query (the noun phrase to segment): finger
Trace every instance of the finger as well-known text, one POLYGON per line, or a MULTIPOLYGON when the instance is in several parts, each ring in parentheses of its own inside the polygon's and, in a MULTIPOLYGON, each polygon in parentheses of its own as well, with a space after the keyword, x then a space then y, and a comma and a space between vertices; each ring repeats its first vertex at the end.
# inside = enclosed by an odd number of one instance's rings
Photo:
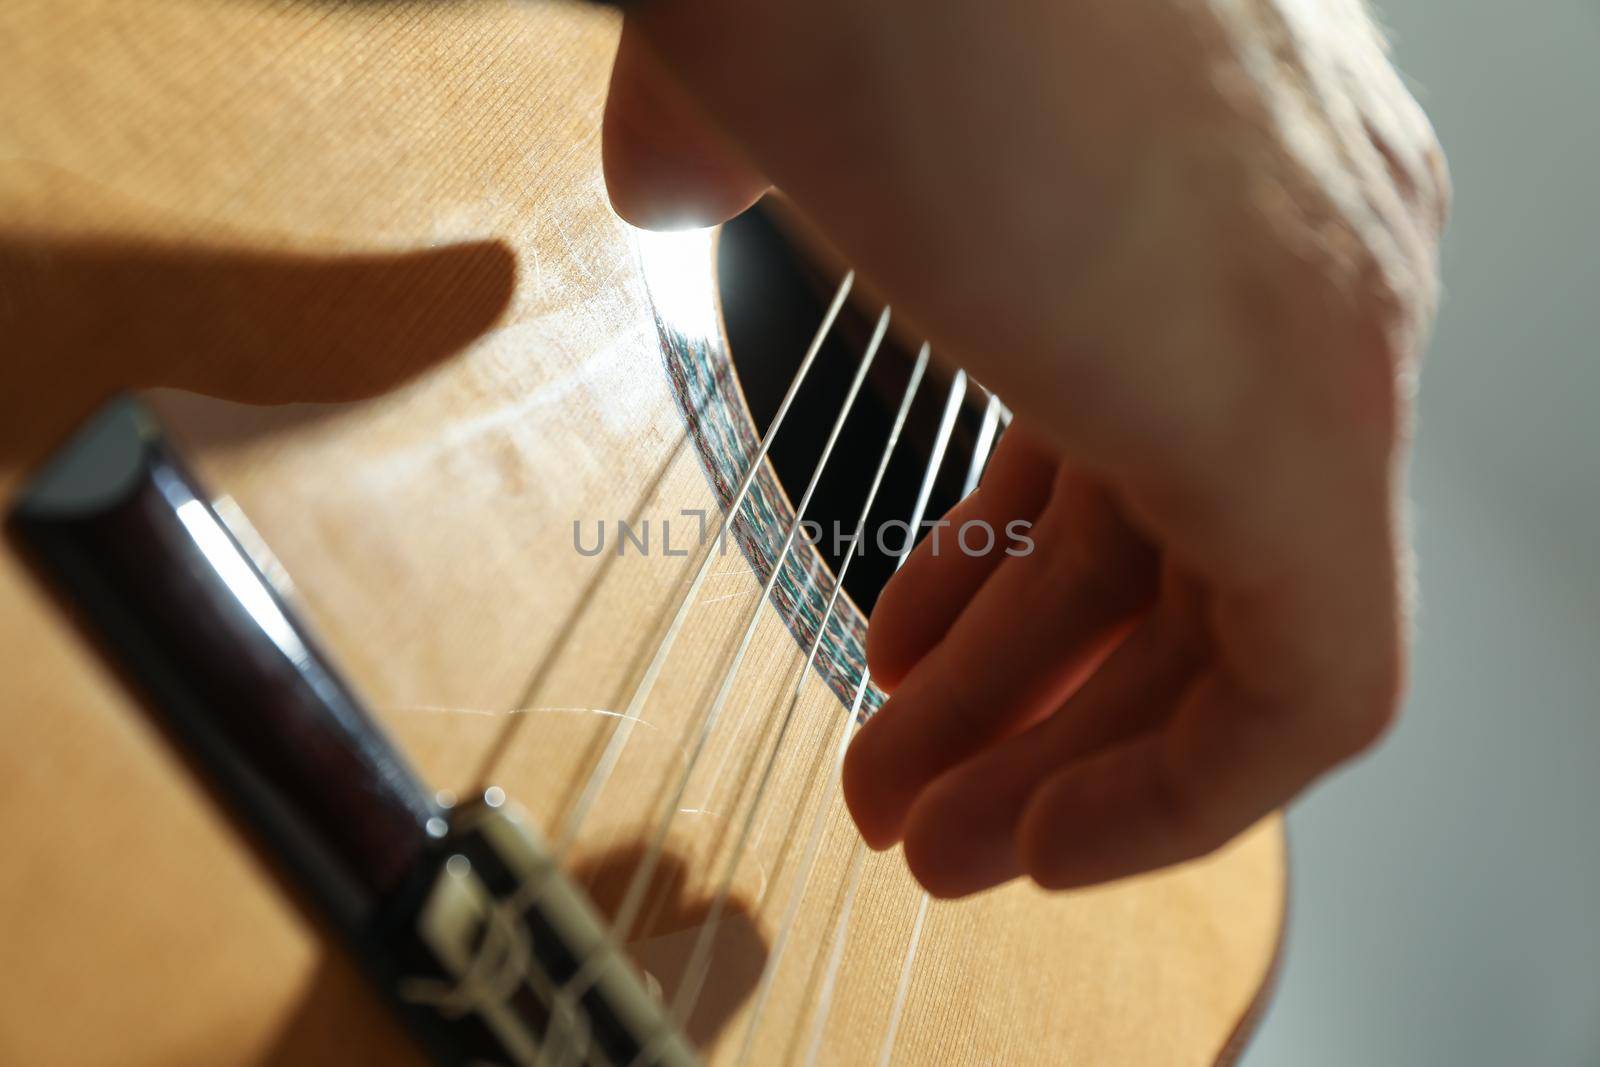
MULTIPOLYGON (((947 525, 933 532, 916 547, 900 571, 888 582, 873 610, 866 641, 867 658, 874 680, 886 691, 894 691, 928 651, 943 638, 964 606, 1007 556, 1009 524, 1017 520, 1033 522, 1048 501, 1059 463, 1054 450, 1025 428, 1014 424, 1001 438, 979 488, 946 515, 947 525), (972 554, 962 546, 959 530, 971 522, 983 522, 995 537, 988 552, 972 554)), ((966 542, 977 548, 987 543, 981 528, 966 542)))
MULTIPOLYGON (((1097 883, 1197 858, 1223 845, 1297 794, 1327 770, 1375 742, 1394 717, 1403 688, 1404 648, 1398 525, 1392 519, 1386 465, 1372 475, 1359 454, 1331 464, 1298 463, 1299 477, 1201 486, 1191 498, 1211 502, 1187 516, 1221 537, 1190 539, 1188 559, 1200 559, 1209 594, 1205 618, 1212 661, 1162 729, 1063 768, 1032 795, 1018 835, 1023 869, 1044 887, 1066 888, 1097 883), (1242 485, 1252 492, 1230 497, 1226 491, 1242 485)), ((1145 509, 1170 546, 1196 530, 1150 508, 1145 509)))
POLYGON ((853 741, 844 765, 843 788, 849 809, 868 845, 882 849, 900 840, 906 815, 917 795, 940 774, 1062 703, 1119 628, 1151 603, 1155 564, 1146 545, 1135 540, 1101 493, 1070 475, 1063 475, 1033 534, 1038 547, 1031 555, 1006 559, 973 598, 942 641, 930 651, 853 741))
POLYGON ((904 847, 908 865, 921 884, 936 897, 949 898, 981 891, 1024 874, 1017 836, 1024 813, 1037 788, 1077 760, 1162 724, 1171 714, 1204 660, 1203 646, 1194 628, 1163 606, 1142 621, 1070 699, 1052 716, 940 777, 919 796, 908 818, 904 847))
POLYGON ((1323 710, 1295 709, 1252 695, 1214 671, 1196 683, 1166 727, 1068 767, 1035 791, 1023 816, 1018 839, 1022 868, 1044 888, 1063 889, 1099 883, 1197 858, 1217 849, 1292 798, 1320 774, 1352 753, 1341 743, 1333 743, 1318 721, 1323 710))
POLYGON ((769 184, 699 110, 634 29, 625 23, 612 73, 603 126, 602 147, 604 171, 611 201, 618 214, 634 225, 652 229, 672 229, 710 225, 731 218, 758 200, 769 184))

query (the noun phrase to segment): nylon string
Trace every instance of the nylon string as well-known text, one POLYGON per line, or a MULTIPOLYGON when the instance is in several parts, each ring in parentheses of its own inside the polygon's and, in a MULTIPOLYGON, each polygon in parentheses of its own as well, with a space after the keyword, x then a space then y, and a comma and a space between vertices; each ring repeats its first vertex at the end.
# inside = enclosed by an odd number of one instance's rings
MULTIPOLYGON (((925 889, 920 895, 916 915, 903 959, 899 978, 880 1050, 878 1067, 889 1067, 900 1024, 909 995, 915 961, 931 900, 925 889)), ((999 426, 1002 406, 997 396, 988 392, 988 400, 962 492, 963 500, 975 490, 991 453, 999 426)))
POLYGON ((720 515, 716 535, 709 539, 698 570, 676 606, 674 614, 622 715, 617 719, 607 743, 571 812, 565 820, 554 851, 558 862, 571 849, 588 814, 616 768, 636 722, 640 719, 670 652, 718 556, 717 548, 734 522, 797 395, 850 292, 854 279, 854 271, 846 273, 772 420, 746 470, 727 509, 720 515))
MULTIPOLYGON (((806 1067, 814 1067, 819 1053, 845 943, 853 902, 865 867, 866 849, 858 835, 853 844, 851 865, 846 884, 845 897, 846 903, 830 936, 832 944, 827 970, 813 1017, 811 1042, 806 1060, 806 1067)), ((966 375, 959 371, 952 383, 932 454, 919 491, 911 527, 912 531, 896 563, 897 572, 909 556, 916 531, 920 527, 966 391, 966 375)), ((868 675, 864 671, 861 688, 864 693, 868 675)), ((843 759, 843 747, 840 753, 841 766, 843 759)))
MULTIPOLYGON (((613 936, 620 942, 625 941, 645 902, 650 882, 663 851, 670 828, 694 770, 733 691, 737 674, 758 630, 767 601, 784 568, 814 493, 887 331, 890 313, 885 307, 865 351, 823 449, 816 468, 796 508, 795 515, 769 575, 752 610, 738 646, 711 705, 701 717, 695 737, 672 794, 664 808, 645 853, 635 869, 612 926, 613 936)), ((569 1000, 583 996, 599 973, 587 965, 569 980, 560 999, 569 1000)))
MULTIPOLYGON (((773 948, 764 965, 736 1063, 748 1063, 760 1021, 768 1005, 773 983, 820 849, 821 841, 832 806, 824 795, 813 816, 802 858, 791 880, 788 903, 774 939, 773 948)), ((966 376, 959 372, 950 387, 941 419, 910 517, 908 536, 896 555, 895 570, 902 568, 912 549, 916 532, 922 525, 935 480, 944 459, 965 392, 966 376)), ((866 853, 858 839, 851 857, 851 873, 846 877, 844 897, 824 981, 818 997, 818 1009, 814 1015, 808 1062, 813 1062, 820 1045, 823 1025, 844 942, 837 935, 847 926, 866 853)), ((870 672, 864 668, 844 723, 834 761, 835 780, 857 723, 870 682, 870 672)))
MULTIPOLYGON (((739 832, 738 837, 724 868, 706 919, 702 925, 684 971, 685 978, 673 1002, 673 1016, 679 1026, 685 1025, 692 1016, 710 966, 711 951, 739 863, 750 843, 752 831, 771 783, 827 626, 832 619, 858 545, 862 542, 869 517, 930 359, 930 349, 925 343, 919 352, 854 527, 850 547, 841 565, 820 625, 796 681, 739 832)), ((650 1049, 640 1057, 648 1063, 650 1049)))

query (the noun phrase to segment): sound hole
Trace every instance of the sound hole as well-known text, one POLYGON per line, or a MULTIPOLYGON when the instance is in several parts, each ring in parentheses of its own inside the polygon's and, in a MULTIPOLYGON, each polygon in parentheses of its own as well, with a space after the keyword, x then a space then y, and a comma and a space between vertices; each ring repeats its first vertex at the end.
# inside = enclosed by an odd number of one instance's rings
MULTIPOLYGON (((759 205, 722 227, 717 264, 722 310, 732 358, 757 428, 769 425, 839 282, 835 272, 820 269, 788 235, 774 214, 759 205)), ((804 517, 821 527, 817 547, 837 575, 915 360, 917 342, 890 331, 804 517)), ((932 451, 952 374, 936 364, 923 381, 867 524, 863 550, 847 572, 844 587, 863 612, 870 612, 891 573, 905 534, 903 524, 910 514, 932 451)), ((809 482, 881 309, 854 296, 827 340, 769 454, 780 484, 797 505, 809 482)), ((977 386, 970 386, 929 502, 927 517, 935 520, 959 500, 979 433, 985 400, 977 386)))

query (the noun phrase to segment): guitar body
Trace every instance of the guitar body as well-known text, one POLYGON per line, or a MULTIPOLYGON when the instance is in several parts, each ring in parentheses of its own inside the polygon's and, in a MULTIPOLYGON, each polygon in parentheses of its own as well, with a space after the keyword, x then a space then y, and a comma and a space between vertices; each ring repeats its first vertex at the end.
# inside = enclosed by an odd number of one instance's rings
MULTIPOLYGON (((697 560, 662 552, 662 520, 682 539, 726 503, 729 469, 704 430, 748 419, 726 365, 708 235, 641 236, 608 210, 597 133, 617 24, 607 13, 550 3, 269 3, 264 0, 10 0, 0 14, 0 492, 9 497, 23 476, 113 389, 139 387, 162 414, 211 488, 231 498, 293 578, 298 607, 429 784, 465 794, 492 780, 553 835, 633 693, 697 560), (652 527, 652 551, 581 553, 573 538, 621 521, 652 527), (728 385, 712 399, 683 396, 684 360, 728 385)), ((860 849, 838 794, 834 760, 849 712, 838 683, 859 651, 860 615, 846 602, 835 648, 806 670, 805 630, 760 592, 772 557, 746 543, 717 562, 566 865, 605 911, 627 882, 753 610, 761 620, 723 716, 688 782, 632 951, 668 992, 727 869, 733 872, 706 990, 688 1029, 712 1064, 873 1063, 919 1064, 1209 1064, 1229 1061, 1262 1002, 1277 957, 1286 877, 1276 818, 1205 861, 1107 888, 1053 897, 1021 883, 963 902, 928 905, 897 854, 867 855, 854 892, 848 874, 860 849), (798 685, 801 700, 768 789, 757 787, 776 719, 798 685), (735 840, 750 804, 760 805, 746 849, 735 840), (823 827, 810 869, 804 851, 813 824, 823 827)), ((0 875, 0 1062, 35 1065, 403 1064, 421 1061, 145 713, 8 549, 0 554, 0 828, 8 853, 0 875)), ((757 485, 781 520, 793 507, 767 477, 757 485)))

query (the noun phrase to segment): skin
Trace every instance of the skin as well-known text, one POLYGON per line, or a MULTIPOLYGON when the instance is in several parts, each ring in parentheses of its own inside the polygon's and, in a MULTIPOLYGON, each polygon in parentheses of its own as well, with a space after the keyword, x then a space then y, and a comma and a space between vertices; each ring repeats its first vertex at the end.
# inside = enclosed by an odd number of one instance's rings
POLYGON ((1033 520, 1034 553, 972 557, 923 544, 883 594, 867 635, 870 669, 892 697, 856 737, 843 767, 844 796, 866 842, 880 849, 902 844, 912 872, 936 896, 962 896, 1024 875, 1051 889, 1094 884, 1195 858, 1219 847, 1384 735, 1402 699, 1406 669, 1409 556, 1402 485, 1418 364, 1437 300, 1437 247, 1450 196, 1442 153, 1359 0, 817 0, 645 0, 628 11, 603 130, 607 179, 617 211, 644 227, 708 224, 732 216, 773 184, 939 351, 997 391, 1018 415, 977 491, 952 519, 1033 520))

